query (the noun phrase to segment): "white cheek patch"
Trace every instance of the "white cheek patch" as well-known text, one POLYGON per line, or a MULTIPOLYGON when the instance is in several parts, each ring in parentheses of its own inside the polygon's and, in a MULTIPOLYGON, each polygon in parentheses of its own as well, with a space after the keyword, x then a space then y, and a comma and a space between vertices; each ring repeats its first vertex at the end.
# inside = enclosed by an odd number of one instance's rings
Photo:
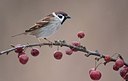
POLYGON ((63 22, 64 18, 64 16, 61 17, 63 18, 59 18, 55 13, 56 12, 51 13, 62 22, 63 22))

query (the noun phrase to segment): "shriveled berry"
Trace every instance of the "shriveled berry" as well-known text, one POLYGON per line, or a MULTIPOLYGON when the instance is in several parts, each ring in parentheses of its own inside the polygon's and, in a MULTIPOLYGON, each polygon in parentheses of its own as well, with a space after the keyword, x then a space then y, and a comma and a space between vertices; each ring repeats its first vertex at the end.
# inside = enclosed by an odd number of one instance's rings
POLYGON ((109 55, 105 55, 104 59, 106 62, 110 62, 111 61, 111 57, 109 55))
POLYGON ((121 67, 120 74, 122 78, 126 78, 125 77, 128 72, 128 67, 123 67, 122 69, 121 67))
POLYGON ((31 55, 34 56, 38 56, 39 54, 39 50, 37 48, 33 48, 31 51, 31 55))
POLYGON ((70 55, 74 52, 70 49, 66 49, 66 51, 65 51, 67 55, 70 55))
POLYGON ((18 53, 19 53, 23 52, 24 48, 23 50, 23 46, 19 45, 18 44, 15 48, 15 52, 18 53))
MULTIPOLYGON (((80 42, 74 41, 72 43, 73 46, 80 46, 80 42)), ((77 49, 73 48, 71 48, 72 51, 77 52, 77 49)))
POLYGON ((128 66, 125 65, 122 67, 128 69, 128 66))
POLYGON ((99 80, 100 79, 102 75, 100 71, 96 70, 92 70, 92 72, 91 70, 89 74, 91 79, 94 80, 99 80))
POLYGON ((19 56, 19 60, 21 64, 26 64, 28 62, 29 58, 26 54, 22 54, 19 56))
POLYGON ((113 65, 113 70, 118 71, 119 69, 120 68, 115 65, 113 65))
POLYGON ((77 33, 78 38, 81 38, 79 39, 84 38, 85 34, 83 31, 81 31, 77 33))
POLYGON ((128 81, 128 72, 124 77, 125 80, 128 81))
POLYGON ((72 45, 76 46, 80 46, 80 42, 76 41, 74 41, 73 40, 72 45))
POLYGON ((120 68, 124 65, 124 61, 122 59, 118 58, 115 63, 115 65, 119 68, 120 68))
POLYGON ((54 52, 54 58, 58 60, 60 60, 61 59, 63 55, 62 52, 57 50, 57 51, 54 52))

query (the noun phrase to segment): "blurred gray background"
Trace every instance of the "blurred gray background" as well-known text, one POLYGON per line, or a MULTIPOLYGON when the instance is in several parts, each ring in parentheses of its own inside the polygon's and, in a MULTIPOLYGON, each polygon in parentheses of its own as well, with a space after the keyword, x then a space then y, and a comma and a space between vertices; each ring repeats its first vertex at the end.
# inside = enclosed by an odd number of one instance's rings
MULTIPOLYGON (((125 60, 128 62, 128 34, 128 0, 0 0, 0 51, 10 48, 10 44, 17 44, 38 43, 38 41, 35 37, 29 36, 25 36, 23 35, 18 37, 12 38, 11 36, 22 32, 30 27, 37 21, 41 18, 54 11, 64 11, 68 13, 72 18, 72 19, 65 22, 60 30, 55 34, 48 39, 52 41, 62 39, 66 40, 69 43, 73 41, 78 41, 76 34, 79 31, 85 31, 86 37, 80 42, 87 47, 87 49, 95 51, 95 50, 99 50, 100 53, 112 55, 115 53, 121 53, 125 60)), ((37 57, 31 57, 29 48, 26 52, 30 58, 29 62, 25 65, 20 64, 18 60, 17 55, 13 51, 8 55, 0 55, 0 81, 92 81, 89 76, 88 72, 90 68, 94 67, 94 57, 92 56, 88 58, 84 56, 84 54, 80 52, 77 52, 70 56, 64 55, 62 59, 58 61, 54 59, 53 54, 57 47, 49 48, 48 46, 40 48, 40 55, 37 57)), ((98 69, 102 72, 102 77, 100 81, 122 81, 122 79, 119 74, 119 73, 112 70, 113 63, 110 63, 106 66, 101 65, 98 69)), ((66 48, 60 48, 64 54, 66 48)))

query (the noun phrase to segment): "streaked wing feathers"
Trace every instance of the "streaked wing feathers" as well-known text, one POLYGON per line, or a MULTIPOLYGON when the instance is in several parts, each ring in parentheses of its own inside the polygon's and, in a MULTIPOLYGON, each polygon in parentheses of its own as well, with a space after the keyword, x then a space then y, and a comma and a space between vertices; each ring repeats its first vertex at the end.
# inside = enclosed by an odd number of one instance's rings
POLYGON ((36 23, 36 24, 29 29, 27 30, 24 31, 26 32, 30 32, 40 28, 45 27, 45 25, 46 25, 50 22, 51 18, 52 17, 54 16, 48 16, 43 19, 37 22, 36 23))

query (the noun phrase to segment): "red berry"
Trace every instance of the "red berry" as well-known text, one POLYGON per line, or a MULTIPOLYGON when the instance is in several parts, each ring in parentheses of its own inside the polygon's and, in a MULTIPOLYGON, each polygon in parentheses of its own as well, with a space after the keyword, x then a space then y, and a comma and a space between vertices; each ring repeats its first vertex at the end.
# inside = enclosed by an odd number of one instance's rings
POLYGON ((38 56, 39 54, 39 50, 37 48, 33 48, 31 51, 31 55, 34 56, 38 56))
POLYGON ((76 46, 80 46, 80 42, 74 41, 73 40, 72 45, 76 46))
POLYGON ((20 52, 22 53, 18 53, 18 59, 20 55, 25 54, 25 52, 20 52))
POLYGON ((115 65, 113 65, 113 70, 118 71, 119 69, 120 68, 115 65))
POLYGON ((21 64, 26 64, 28 62, 29 58, 26 54, 22 54, 19 56, 19 60, 21 64))
POLYGON ((81 31, 77 33, 78 38, 81 38, 79 39, 84 38, 85 34, 83 31, 81 31))
POLYGON ((95 70, 95 68, 91 68, 89 71, 89 75, 91 71, 95 70))
MULTIPOLYGON (((74 41, 72 43, 73 46, 80 46, 80 42, 74 41)), ((73 48, 71 48, 72 51, 77 52, 77 49, 73 48)))
POLYGON ((91 79, 94 80, 99 80, 100 79, 102 75, 100 71, 96 70, 91 70, 89 74, 91 79))
POLYGON ((66 49, 66 51, 65 51, 67 55, 70 55, 74 52, 70 49, 66 49))
POLYGON ((111 61, 111 57, 109 55, 105 55, 104 59, 106 62, 110 62, 111 61))
POLYGON ((120 68, 124 65, 124 61, 122 59, 118 58, 115 63, 115 65, 119 68, 120 68))
POLYGON ((18 44, 15 48, 15 52, 18 53, 19 53, 23 52, 24 48, 23 50, 23 46, 19 45, 18 44))
POLYGON ((128 72, 128 67, 123 67, 122 69, 121 67, 120 74, 122 78, 126 78, 125 77, 128 72))
POLYGON ((55 51, 54 53, 54 57, 55 59, 60 60, 61 59, 63 55, 61 51, 55 51))

